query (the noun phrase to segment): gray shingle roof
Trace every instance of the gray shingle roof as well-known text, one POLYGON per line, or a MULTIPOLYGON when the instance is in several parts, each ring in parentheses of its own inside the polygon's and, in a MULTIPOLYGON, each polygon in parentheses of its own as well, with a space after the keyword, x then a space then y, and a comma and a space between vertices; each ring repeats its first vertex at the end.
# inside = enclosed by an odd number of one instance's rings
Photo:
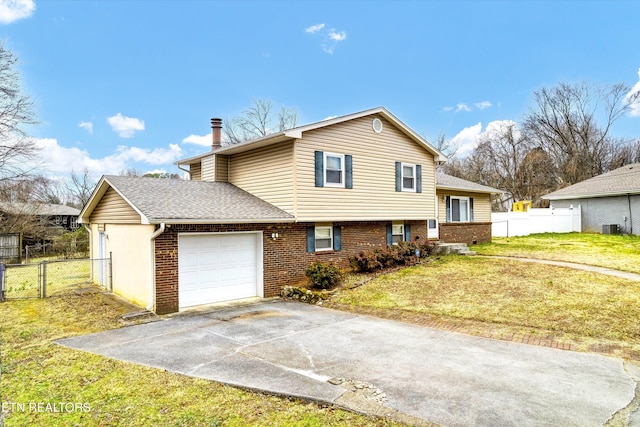
POLYGON ((503 193, 503 191, 490 187, 456 177, 448 175, 438 171, 436 174, 436 189, 442 189, 455 190, 471 192, 486 193, 491 193, 496 194, 503 193))
POLYGON ((50 216, 54 216, 58 215, 63 216, 79 216, 80 210, 69 206, 56 204, 34 203, 27 203, 13 202, 14 203, 4 202, 0 204, 0 210, 14 214, 50 216))
POLYGON ((636 163, 625 166, 556 191, 543 196, 541 198, 551 200, 581 198, 600 197, 633 194, 640 194, 640 163, 636 163))
POLYGON ((191 181, 175 179, 169 179, 115 176, 104 176, 105 181, 117 191, 137 210, 151 223, 164 222, 176 223, 185 222, 248 222, 293 221, 294 217, 288 213, 253 195, 231 184, 222 182, 191 181))

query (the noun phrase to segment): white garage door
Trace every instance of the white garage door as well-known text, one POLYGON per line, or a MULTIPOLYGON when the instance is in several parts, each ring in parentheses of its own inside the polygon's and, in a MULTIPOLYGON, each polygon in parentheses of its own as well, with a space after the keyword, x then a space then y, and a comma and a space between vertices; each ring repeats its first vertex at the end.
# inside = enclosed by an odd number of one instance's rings
POLYGON ((259 233, 221 233, 219 234, 180 234, 178 244, 179 296, 179 308, 243 298, 260 295, 261 277, 261 242, 259 233))

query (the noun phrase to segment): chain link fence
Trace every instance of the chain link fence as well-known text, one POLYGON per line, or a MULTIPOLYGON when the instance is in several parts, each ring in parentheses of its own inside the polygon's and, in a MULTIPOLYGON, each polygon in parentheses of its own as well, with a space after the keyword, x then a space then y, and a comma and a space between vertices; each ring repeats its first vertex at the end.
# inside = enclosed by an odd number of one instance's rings
POLYGON ((103 259, 80 259, 44 261, 33 264, 0 264, 0 302, 9 299, 42 298, 72 292, 80 288, 97 285, 108 291, 112 291, 111 258, 103 259))

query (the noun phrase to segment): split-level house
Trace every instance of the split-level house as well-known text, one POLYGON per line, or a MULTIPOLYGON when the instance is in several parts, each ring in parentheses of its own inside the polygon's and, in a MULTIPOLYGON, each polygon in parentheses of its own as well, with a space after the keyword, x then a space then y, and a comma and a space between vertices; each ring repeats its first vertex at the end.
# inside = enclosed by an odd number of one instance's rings
MULTIPOLYGON (((439 198, 436 193, 436 166, 447 158, 424 139, 384 108, 377 108, 299 127, 235 145, 221 146, 221 120, 212 118, 212 150, 175 163, 190 176, 188 180, 106 176, 101 179, 79 218, 91 232, 93 257, 113 257, 113 290, 130 300, 162 315, 192 306, 255 296, 266 297, 279 295, 283 286, 304 281, 306 268, 313 262, 335 262, 346 266, 350 257, 362 251, 387 246, 399 241, 417 241, 422 242, 439 238, 439 198)), ((490 192, 482 194, 475 206, 488 202, 488 207, 481 208, 477 225, 490 231, 490 192)), ((464 216, 457 210, 457 222, 473 220, 473 208, 467 195, 464 216)))

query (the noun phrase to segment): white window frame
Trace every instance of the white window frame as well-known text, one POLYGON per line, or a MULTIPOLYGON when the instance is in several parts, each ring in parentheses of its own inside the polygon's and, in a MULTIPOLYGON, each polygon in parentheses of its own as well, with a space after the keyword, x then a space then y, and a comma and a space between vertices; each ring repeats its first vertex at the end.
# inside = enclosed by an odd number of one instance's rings
POLYGON ((343 154, 324 152, 323 166, 323 170, 324 186, 329 187, 345 188, 345 180, 346 176, 345 171, 346 167, 345 162, 345 155, 343 154), (332 183, 327 180, 328 157, 332 157, 339 158, 341 163, 341 174, 340 183, 332 183))
POLYGON ((400 242, 406 241, 405 240, 405 228, 404 223, 399 223, 393 222, 392 225, 391 232, 392 238, 391 236, 392 245, 396 245, 400 242), (400 233, 395 233, 395 229, 400 226, 400 233), (399 236, 401 240, 394 241, 394 237, 396 237, 399 236))
MULTIPOLYGON (((332 224, 327 226, 315 226, 314 235, 314 239, 315 251, 319 252, 320 251, 328 251, 333 250, 334 245, 333 242, 333 228, 332 224), (328 229, 329 231, 329 238, 330 242, 329 243, 329 247, 325 248, 318 248, 318 230, 320 230, 321 229, 328 229)), ((326 238, 322 238, 321 240, 326 240, 326 238)))
POLYGON ((470 219, 470 197, 462 196, 450 196, 450 204, 449 208, 450 212, 450 221, 453 222, 464 223, 471 222, 470 219), (459 219, 454 221, 453 217, 454 213, 453 208, 453 202, 454 198, 460 201, 465 199, 467 208, 466 211, 466 215, 467 219, 463 221, 459 219))
POLYGON ((405 163, 401 163, 401 167, 400 169, 401 175, 400 177, 401 181, 401 185, 402 191, 411 192, 416 192, 417 182, 416 169, 417 169, 415 164, 405 163), (404 167, 408 167, 412 168, 413 174, 412 178, 413 180, 413 186, 412 188, 408 187, 405 187, 404 180, 405 177, 404 172, 404 167))

